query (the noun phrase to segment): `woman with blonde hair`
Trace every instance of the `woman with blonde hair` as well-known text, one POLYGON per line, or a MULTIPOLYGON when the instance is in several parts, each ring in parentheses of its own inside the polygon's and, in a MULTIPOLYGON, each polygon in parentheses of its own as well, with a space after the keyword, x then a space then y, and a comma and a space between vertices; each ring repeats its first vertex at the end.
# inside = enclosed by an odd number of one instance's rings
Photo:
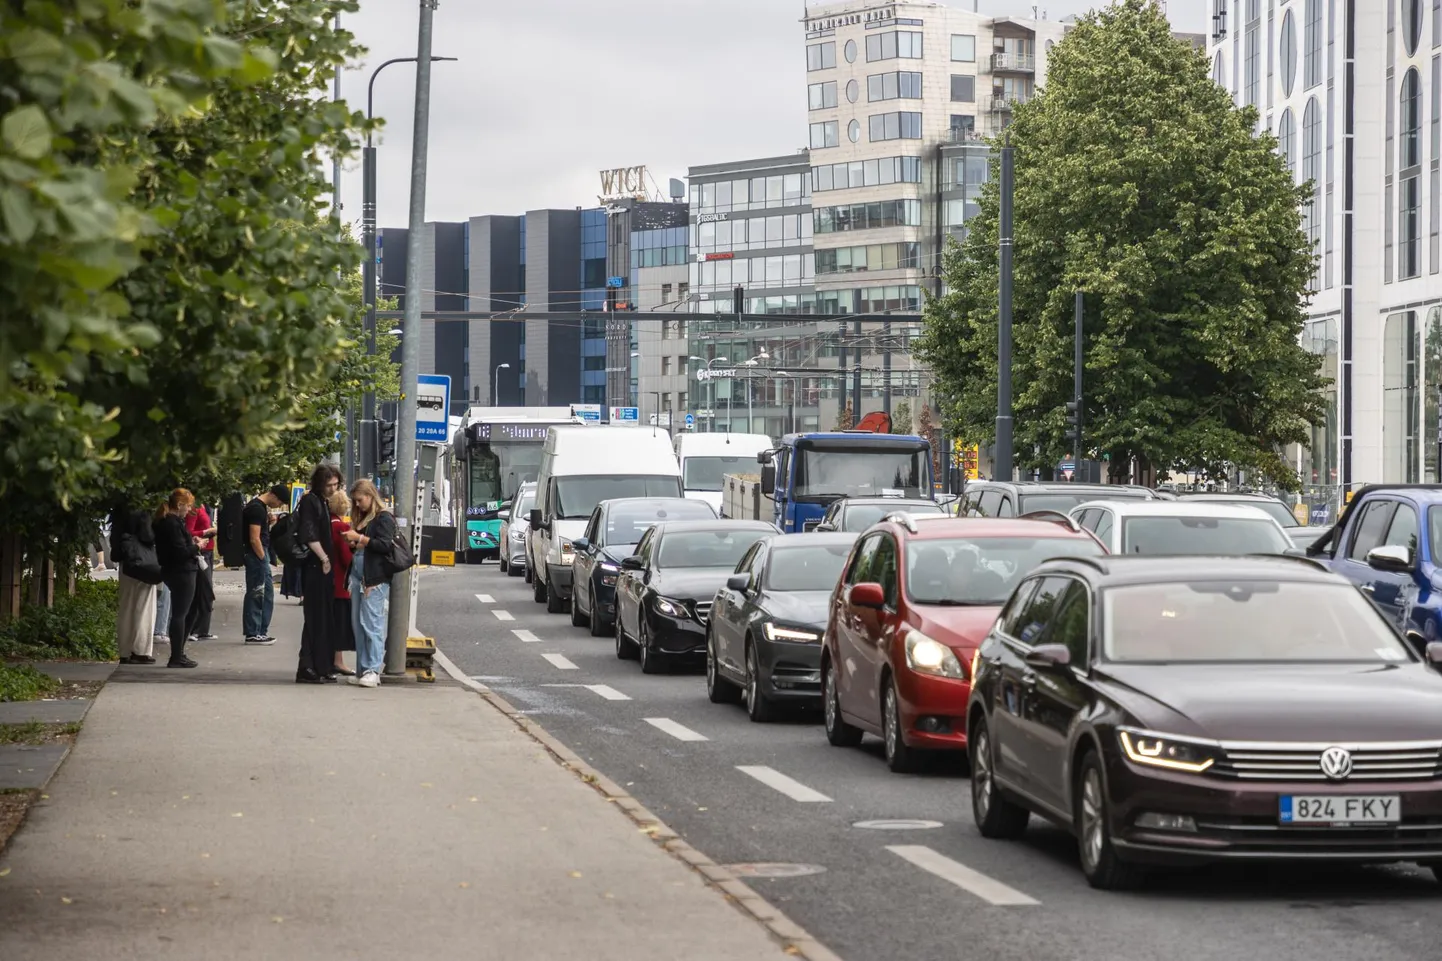
POLYGON ((344 491, 337 490, 327 501, 331 516, 332 577, 334 586, 333 594, 335 610, 331 626, 332 632, 331 646, 334 653, 334 672, 338 675, 355 676, 355 672, 347 669, 343 652, 356 650, 355 637, 351 610, 352 600, 347 585, 353 553, 344 536, 351 528, 346 519, 351 513, 351 501, 344 491))
POLYGON ((171 649, 167 666, 173 668, 195 668, 197 663, 185 655, 186 642, 194 630, 200 611, 195 602, 198 575, 202 564, 199 547, 200 539, 192 536, 186 528, 185 521, 195 502, 194 496, 186 489, 176 488, 157 513, 154 528, 156 552, 160 563, 163 581, 170 593, 169 630, 171 649))
POLYGON ((380 673, 384 664, 390 583, 393 576, 385 564, 398 530, 394 516, 385 508, 373 483, 367 479, 360 479, 351 489, 353 529, 342 535, 355 552, 352 560, 348 585, 351 596, 351 610, 357 655, 356 671, 359 676, 354 682, 363 687, 372 688, 379 686, 380 673))

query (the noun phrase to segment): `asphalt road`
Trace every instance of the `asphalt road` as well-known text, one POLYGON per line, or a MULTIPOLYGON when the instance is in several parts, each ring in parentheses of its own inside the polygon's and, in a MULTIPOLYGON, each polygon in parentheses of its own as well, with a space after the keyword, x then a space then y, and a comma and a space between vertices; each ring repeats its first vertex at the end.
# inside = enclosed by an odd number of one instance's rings
POLYGON ((510 701, 634 796, 706 855, 723 864, 808 865, 820 871, 791 877, 746 879, 776 906, 849 961, 955 961, 959 956, 1011 961, 1230 961, 1405 961, 1442 956, 1442 887, 1414 867, 1316 869, 1223 868, 1152 875, 1143 892, 1118 894, 1093 891, 1080 875, 1073 839, 1036 819, 1022 842, 987 841, 974 830, 966 778, 954 765, 911 777, 889 773, 873 737, 854 750, 828 746, 818 716, 765 725, 751 724, 739 706, 709 704, 700 673, 644 676, 635 661, 618 661, 610 638, 594 638, 533 601, 529 586, 489 565, 425 574, 419 622, 457 666, 510 701), (939 822, 936 826, 901 830, 857 827, 877 818, 939 822))

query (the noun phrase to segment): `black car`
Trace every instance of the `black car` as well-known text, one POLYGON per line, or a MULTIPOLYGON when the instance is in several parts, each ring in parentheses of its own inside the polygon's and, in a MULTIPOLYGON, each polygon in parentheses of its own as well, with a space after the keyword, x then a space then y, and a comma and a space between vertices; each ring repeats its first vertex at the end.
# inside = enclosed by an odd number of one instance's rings
POLYGON ((715 592, 723 586, 749 548, 765 535, 779 533, 774 524, 759 521, 715 520, 670 522, 650 527, 637 546, 635 555, 624 559, 616 588, 615 640, 617 658, 626 659, 639 656, 643 673, 658 673, 664 660, 700 662, 706 651, 706 624, 715 592))
POLYGON ((820 659, 830 600, 857 534, 832 532, 778 535, 761 539, 745 554, 724 588, 715 594, 707 627, 706 677, 708 697, 714 703, 733 703, 742 695, 752 722, 770 721, 781 704, 820 706, 820 659))
POLYGON ((1019 482, 969 481, 957 506, 956 516, 1017 517, 1041 511, 1054 511, 1065 515, 1083 503, 1101 500, 1150 500, 1161 499, 1156 491, 1146 487, 1133 485, 1085 484, 1065 482, 1019 482))
MULTIPOLYGON (((1069 830, 1078 838, 1082 871, 1095 888, 1127 887, 1147 864, 1272 861, 1378 863, 1416 861, 1442 878, 1442 680, 1348 581, 1303 558, 1132 556, 1047 561, 1020 583, 973 659, 968 721, 974 820, 986 838, 1018 838, 1033 812, 1069 830)), ((1442 643, 1432 643, 1425 660, 1442 663, 1442 643)))
POLYGON ((872 497, 845 497, 831 504, 814 530, 818 532, 842 532, 859 533, 866 530, 889 514, 897 512, 905 512, 916 515, 925 514, 943 514, 946 510, 935 501, 923 499, 872 497))
POLYGON ((681 498, 622 498, 600 502, 593 513, 583 535, 573 540, 574 558, 572 566, 573 590, 570 618, 574 626, 589 626, 592 636, 604 636, 612 629, 615 615, 615 588, 622 561, 636 552, 636 547, 647 529, 658 523, 680 520, 708 520, 717 518, 715 510, 704 501, 681 498))

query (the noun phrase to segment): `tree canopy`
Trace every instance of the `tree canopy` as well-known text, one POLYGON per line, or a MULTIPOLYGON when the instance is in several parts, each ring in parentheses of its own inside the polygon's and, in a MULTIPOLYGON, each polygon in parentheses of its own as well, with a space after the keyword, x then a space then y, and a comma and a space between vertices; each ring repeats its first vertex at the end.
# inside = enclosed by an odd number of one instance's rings
MULTIPOLYGON (((1017 449, 1022 466, 1051 467, 1070 452, 1063 410, 1072 393, 1074 292, 1086 292, 1084 404, 1087 455, 1108 454, 1114 465, 1136 458, 1159 470, 1177 469, 1219 475, 1231 464, 1256 471, 1289 488, 1297 483, 1280 452, 1286 444, 1307 442, 1309 425, 1322 417, 1320 364, 1299 343, 1316 263, 1298 208, 1312 195, 1310 185, 1297 185, 1269 133, 1258 134, 1255 108, 1238 108, 1211 79, 1205 56, 1172 36, 1166 18, 1147 0, 1119 0, 1109 8, 1086 15, 1051 52, 1046 86, 1032 101, 1017 104, 1007 136, 1015 152, 1014 396, 1017 449)), ((993 440, 997 382, 999 193, 997 159, 963 245, 950 245, 942 264, 947 293, 928 302, 920 352, 935 371, 948 428, 972 443, 993 440)))

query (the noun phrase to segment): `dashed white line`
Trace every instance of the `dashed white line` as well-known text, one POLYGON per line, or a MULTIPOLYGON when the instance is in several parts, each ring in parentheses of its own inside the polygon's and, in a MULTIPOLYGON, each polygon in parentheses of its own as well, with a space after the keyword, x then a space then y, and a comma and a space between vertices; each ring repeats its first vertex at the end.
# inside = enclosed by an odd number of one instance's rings
POLYGON ((668 718, 644 718, 645 722, 681 741, 688 742, 698 742, 710 740, 706 737, 668 718))
POLYGON ((499 621, 506 622, 514 621, 514 616, 506 610, 495 609, 491 611, 499 621))
POLYGON ((485 604, 490 604, 495 602, 493 596, 488 594, 478 594, 475 595, 478 601, 485 604))
POLYGON ((627 701, 632 699, 623 693, 607 685, 601 684, 595 685, 583 685, 606 700, 615 701, 627 701))
POLYGON ((737 766, 738 770, 798 802, 809 803, 823 803, 832 802, 831 798, 767 766, 737 766))
POLYGON ((1039 904, 1036 900, 994 879, 941 854, 927 846, 886 846, 888 850, 911 863, 965 890, 990 904, 998 906, 1026 906, 1039 904))
POLYGON ((521 641, 525 643, 538 643, 542 640, 529 630, 519 629, 513 629, 512 633, 521 641))
POLYGON ((556 668, 564 670, 575 670, 579 669, 577 665, 561 654, 553 653, 543 653, 542 656, 544 658, 556 668))

